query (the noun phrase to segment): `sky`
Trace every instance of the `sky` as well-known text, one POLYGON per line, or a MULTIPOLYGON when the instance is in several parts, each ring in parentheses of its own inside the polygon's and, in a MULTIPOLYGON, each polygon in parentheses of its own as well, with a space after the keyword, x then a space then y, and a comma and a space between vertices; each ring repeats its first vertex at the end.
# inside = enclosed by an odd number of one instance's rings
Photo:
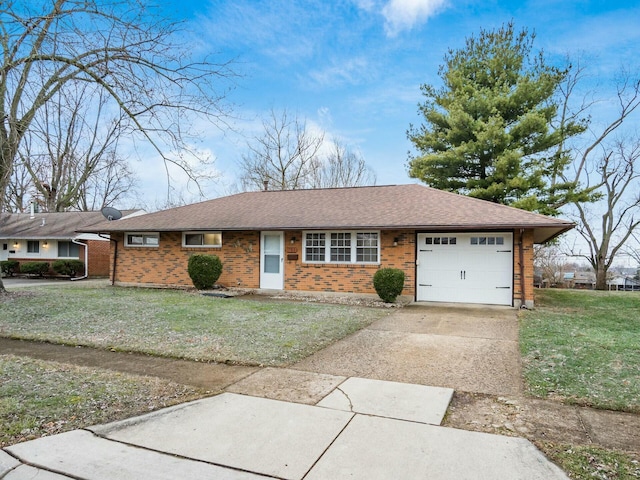
MULTIPOLYGON (((377 184, 414 183, 407 173, 408 153, 412 147, 405 134, 410 125, 420 125, 418 106, 422 99, 420 84, 439 85, 438 71, 448 50, 462 48, 466 38, 513 21, 517 30, 525 28, 536 34, 534 48, 543 50, 550 61, 560 63, 567 54, 584 57, 593 75, 604 81, 614 75, 622 65, 637 62, 640 40, 640 1, 541 0, 520 2, 481 0, 344 0, 340 1, 250 0, 163 0, 164 15, 183 21, 195 54, 211 54, 216 61, 233 60, 232 70, 239 75, 225 98, 233 110, 230 127, 201 126, 204 136, 199 148, 211 155, 218 180, 205 188, 205 195, 210 198, 230 193, 237 182, 237 163, 247 148, 247 141, 262 132, 261 119, 272 109, 280 111, 284 109, 306 121, 309 128, 324 132, 327 139, 336 138, 361 154, 377 177, 377 184)), ((164 193, 157 170, 140 164, 141 190, 164 193)), ((186 189, 184 199, 193 200, 194 191, 186 189)))
MULTIPOLYGON (((448 50, 462 48, 466 38, 479 33, 481 29, 494 30, 513 20, 516 30, 524 28, 536 34, 534 48, 543 50, 550 63, 560 63, 568 55, 582 57, 594 81, 609 85, 621 66, 637 66, 640 41, 640 1, 541 0, 514 2, 499 0, 346 0, 339 1, 253 0, 163 0, 163 14, 184 22, 185 38, 192 46, 195 55, 211 54, 216 61, 233 61, 232 68, 238 76, 225 98, 234 113, 227 126, 201 125, 204 136, 198 148, 211 156, 218 180, 205 186, 205 197, 211 198, 232 193, 237 182, 237 163, 247 148, 247 141, 262 132, 261 119, 272 109, 279 111, 285 109, 305 121, 310 129, 324 132, 326 139, 335 138, 359 153, 375 173, 378 185, 416 183, 407 174, 408 153, 412 147, 405 134, 410 125, 421 125, 417 107, 423 99, 420 90, 422 84, 440 85, 438 71, 448 50)), ((160 166, 148 164, 149 159, 138 164, 141 190, 149 205, 160 204, 167 187, 160 166)), ((195 190, 184 187, 183 198, 188 201, 196 201, 195 190)), ((181 179, 177 175, 173 186, 182 189, 181 179)))

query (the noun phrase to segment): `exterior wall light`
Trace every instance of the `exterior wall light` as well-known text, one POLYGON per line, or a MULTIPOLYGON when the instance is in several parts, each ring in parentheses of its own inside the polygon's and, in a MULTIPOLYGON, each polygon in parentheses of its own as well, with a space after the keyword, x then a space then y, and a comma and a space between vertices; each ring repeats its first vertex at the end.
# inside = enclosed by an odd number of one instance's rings
POLYGON ((399 238, 398 237, 394 237, 393 242, 393 247, 398 246, 399 240, 399 238))

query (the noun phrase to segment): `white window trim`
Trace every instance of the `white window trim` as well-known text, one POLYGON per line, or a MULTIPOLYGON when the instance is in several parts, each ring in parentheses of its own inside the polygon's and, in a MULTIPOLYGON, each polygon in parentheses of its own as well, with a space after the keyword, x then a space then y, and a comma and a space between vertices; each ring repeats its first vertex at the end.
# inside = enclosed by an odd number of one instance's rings
POLYGON ((160 232, 125 232, 125 247, 138 248, 158 248, 159 246, 160 232), (127 241, 131 235, 147 237, 155 236, 158 240, 158 244, 147 244, 143 243, 142 245, 138 244, 131 244, 127 241))
POLYGON ((380 231, 374 230, 313 230, 302 232, 302 262, 306 264, 331 264, 336 265, 340 264, 347 265, 376 265, 380 264, 381 252, 381 235, 380 231), (373 262, 357 261, 357 233, 375 233, 377 236, 377 261, 373 262), (351 261, 331 261, 331 233, 351 233, 351 261), (306 238, 307 234, 325 233, 325 259, 322 261, 307 261, 306 249, 307 251, 306 238))
POLYGON ((182 248, 222 248, 222 231, 183 231, 182 234, 182 248), (212 245, 208 244, 204 245, 187 245, 185 240, 187 235, 192 234, 220 234, 220 245, 212 245))

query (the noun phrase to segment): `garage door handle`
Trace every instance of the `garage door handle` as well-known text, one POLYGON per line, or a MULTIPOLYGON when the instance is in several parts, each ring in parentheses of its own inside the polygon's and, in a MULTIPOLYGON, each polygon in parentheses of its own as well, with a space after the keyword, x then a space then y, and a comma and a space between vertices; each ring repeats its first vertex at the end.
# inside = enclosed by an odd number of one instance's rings
POLYGON ((504 287, 494 287, 497 289, 509 289, 512 287, 506 286, 504 287))
POLYGON ((419 286, 424 287, 430 287, 433 285, 429 284, 419 284, 419 286))

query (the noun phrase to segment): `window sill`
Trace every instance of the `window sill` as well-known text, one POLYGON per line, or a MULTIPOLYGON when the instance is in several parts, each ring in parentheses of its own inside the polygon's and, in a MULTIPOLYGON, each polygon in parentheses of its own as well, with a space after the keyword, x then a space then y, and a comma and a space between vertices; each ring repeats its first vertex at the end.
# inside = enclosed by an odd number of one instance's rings
POLYGON ((301 267, 310 268, 316 267, 327 268, 368 268, 375 269, 379 268, 380 264, 378 263, 321 263, 315 263, 301 262, 300 265, 301 267))

